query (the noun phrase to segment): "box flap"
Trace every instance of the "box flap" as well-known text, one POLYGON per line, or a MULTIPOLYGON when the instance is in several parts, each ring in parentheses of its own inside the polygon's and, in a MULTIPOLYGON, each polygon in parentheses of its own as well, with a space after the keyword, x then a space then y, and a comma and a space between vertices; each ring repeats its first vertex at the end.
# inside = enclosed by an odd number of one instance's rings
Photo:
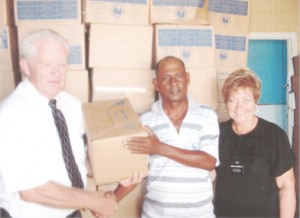
POLYGON ((130 103, 128 99, 124 98, 125 99, 119 99, 100 101, 88 103, 84 103, 82 106, 86 129, 89 136, 91 140, 126 135, 135 133, 141 131, 142 127, 138 117, 130 103))

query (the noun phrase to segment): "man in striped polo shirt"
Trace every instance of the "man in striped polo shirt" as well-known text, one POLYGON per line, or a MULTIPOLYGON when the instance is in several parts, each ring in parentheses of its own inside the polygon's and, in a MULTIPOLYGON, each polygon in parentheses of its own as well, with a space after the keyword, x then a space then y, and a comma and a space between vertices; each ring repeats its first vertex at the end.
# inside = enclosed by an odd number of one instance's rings
POLYGON ((167 56, 157 63, 156 68, 156 78, 152 80, 155 88, 159 93, 159 100, 153 104, 151 111, 147 112, 141 116, 141 122, 146 126, 149 136, 147 137, 130 137, 125 143, 125 147, 133 153, 150 154, 149 173, 147 184, 147 191, 143 205, 142 218, 165 218, 184 217, 189 218, 210 217, 214 217, 212 200, 213 196, 212 180, 210 176, 218 162, 218 143, 219 131, 216 113, 210 108, 196 102, 186 94, 190 80, 190 75, 186 70, 183 61, 173 56, 167 56))

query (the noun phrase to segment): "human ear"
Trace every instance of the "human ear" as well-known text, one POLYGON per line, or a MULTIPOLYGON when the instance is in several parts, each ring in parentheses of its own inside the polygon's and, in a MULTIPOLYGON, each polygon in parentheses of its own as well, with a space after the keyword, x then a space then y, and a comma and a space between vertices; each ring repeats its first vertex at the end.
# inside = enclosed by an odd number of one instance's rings
POLYGON ((27 60, 22 58, 21 57, 19 64, 20 62, 20 68, 21 72, 24 76, 28 76, 30 75, 29 64, 27 60))
POLYGON ((154 86, 155 90, 159 92, 159 90, 157 78, 153 78, 152 81, 152 82, 154 86))

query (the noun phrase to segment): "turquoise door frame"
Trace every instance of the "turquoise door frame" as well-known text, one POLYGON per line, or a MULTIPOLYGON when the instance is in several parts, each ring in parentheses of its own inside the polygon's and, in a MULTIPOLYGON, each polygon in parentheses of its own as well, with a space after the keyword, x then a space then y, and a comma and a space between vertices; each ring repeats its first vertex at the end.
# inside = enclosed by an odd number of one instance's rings
POLYGON ((289 137, 290 141, 292 136, 294 100, 291 94, 291 83, 290 79, 294 72, 293 73, 292 57, 297 56, 297 37, 296 33, 249 33, 248 54, 248 67, 252 70, 256 72, 262 81, 262 96, 259 102, 259 106, 262 110, 259 114, 259 116, 266 117, 271 121, 275 122, 284 129, 285 129, 289 137), (275 118, 280 116, 280 118, 275 118))

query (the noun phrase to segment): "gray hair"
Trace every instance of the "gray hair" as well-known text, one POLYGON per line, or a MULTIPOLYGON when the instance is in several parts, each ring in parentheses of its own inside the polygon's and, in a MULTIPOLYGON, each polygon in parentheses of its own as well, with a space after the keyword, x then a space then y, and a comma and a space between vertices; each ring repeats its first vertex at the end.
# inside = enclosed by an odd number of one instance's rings
POLYGON ((39 29, 30 33, 22 39, 19 49, 19 57, 22 58, 29 60, 37 55, 37 46, 40 41, 45 39, 49 40, 53 40, 62 43, 65 47, 68 54, 69 52, 69 45, 67 40, 62 36, 56 32, 50 29, 39 29))

